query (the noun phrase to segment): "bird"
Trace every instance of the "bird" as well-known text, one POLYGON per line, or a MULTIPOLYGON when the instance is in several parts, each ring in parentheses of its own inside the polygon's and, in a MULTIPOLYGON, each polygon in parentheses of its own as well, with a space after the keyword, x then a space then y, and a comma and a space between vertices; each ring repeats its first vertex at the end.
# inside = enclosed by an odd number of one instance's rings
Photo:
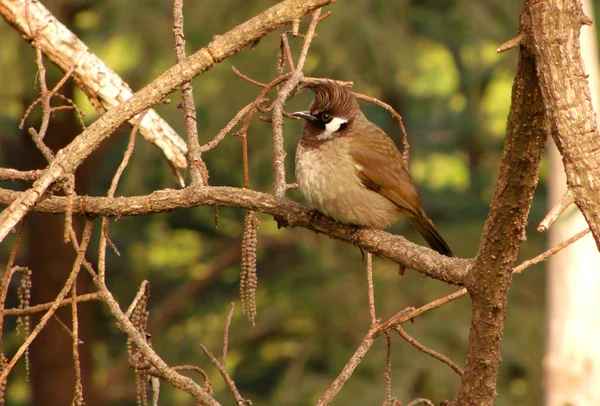
POLYGON ((367 118, 361 110, 356 98, 349 89, 331 80, 304 85, 316 94, 307 111, 298 111, 291 115, 305 120, 302 136, 297 147, 295 161, 295 172, 298 186, 311 208, 342 223, 368 228, 383 229, 397 221, 402 215, 406 216, 432 249, 445 256, 454 257, 453 253, 423 209, 418 191, 399 150, 388 134, 367 118))

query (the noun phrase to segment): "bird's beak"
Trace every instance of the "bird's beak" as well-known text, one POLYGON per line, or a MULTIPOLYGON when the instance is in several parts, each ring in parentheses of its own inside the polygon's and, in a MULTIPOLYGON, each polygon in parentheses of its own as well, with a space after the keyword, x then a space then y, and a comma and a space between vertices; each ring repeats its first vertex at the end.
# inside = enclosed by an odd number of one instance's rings
POLYGON ((307 120, 314 121, 318 120, 317 119, 315 116, 311 115, 309 111, 298 111, 300 112, 295 112, 291 114, 291 116, 296 117, 303 118, 307 120))

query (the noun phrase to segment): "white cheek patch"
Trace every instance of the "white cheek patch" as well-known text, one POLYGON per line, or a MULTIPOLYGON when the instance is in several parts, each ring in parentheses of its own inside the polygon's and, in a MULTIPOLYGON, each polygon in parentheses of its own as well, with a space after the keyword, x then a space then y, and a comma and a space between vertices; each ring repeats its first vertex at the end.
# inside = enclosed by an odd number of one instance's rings
POLYGON ((349 121, 346 119, 341 118, 337 117, 334 117, 330 122, 325 125, 325 131, 317 137, 321 140, 325 140, 330 139, 332 138, 334 133, 338 131, 341 127, 343 125, 347 123, 349 121))

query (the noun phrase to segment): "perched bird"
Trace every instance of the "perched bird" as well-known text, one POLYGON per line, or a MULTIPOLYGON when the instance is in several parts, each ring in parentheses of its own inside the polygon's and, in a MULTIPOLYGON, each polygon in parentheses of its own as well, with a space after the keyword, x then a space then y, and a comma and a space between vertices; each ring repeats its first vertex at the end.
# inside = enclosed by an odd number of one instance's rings
POLYGON ((406 215, 433 250, 447 256, 455 256, 426 214, 420 202, 420 196, 400 153, 393 141, 381 128, 368 120, 362 112, 356 99, 350 91, 332 80, 308 86, 315 92, 315 98, 308 110, 291 114, 306 120, 296 154, 296 176, 299 187, 311 207, 340 222, 360 226, 382 229, 398 220, 400 215, 406 215))

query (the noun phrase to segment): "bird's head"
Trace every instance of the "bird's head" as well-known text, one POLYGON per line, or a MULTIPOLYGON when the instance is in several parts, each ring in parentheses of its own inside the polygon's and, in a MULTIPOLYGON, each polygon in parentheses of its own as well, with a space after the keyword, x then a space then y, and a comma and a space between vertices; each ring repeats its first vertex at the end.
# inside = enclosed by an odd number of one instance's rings
POLYGON ((308 111, 301 111, 293 113, 292 116, 304 118, 306 120, 305 133, 308 137, 316 139, 320 141, 326 141, 344 133, 352 123, 355 118, 362 114, 360 108, 356 99, 349 89, 333 81, 324 81, 306 86, 314 91, 315 97, 308 111))

